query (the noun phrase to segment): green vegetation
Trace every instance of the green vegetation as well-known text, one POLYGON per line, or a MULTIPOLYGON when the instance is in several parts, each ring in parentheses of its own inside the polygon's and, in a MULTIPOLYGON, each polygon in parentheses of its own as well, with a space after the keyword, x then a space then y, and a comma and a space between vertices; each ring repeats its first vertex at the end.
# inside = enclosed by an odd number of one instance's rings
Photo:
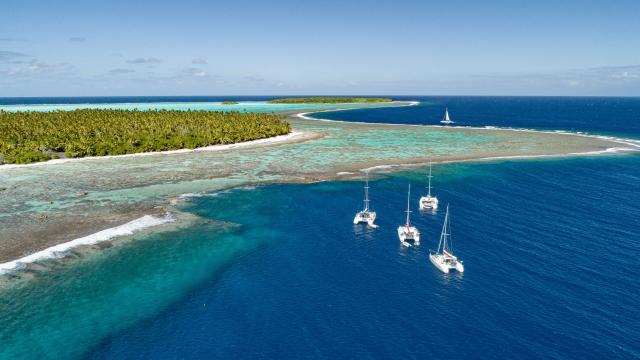
POLYGON ((87 110, 43 112, 12 112, 0 111, 0 163, 18 164, 42 161, 63 156, 74 158, 89 156, 103 156, 193 148, 211 145, 235 143, 290 133, 290 125, 280 116, 275 114, 255 113, 163 110, 157 111, 85 109, 87 110))
POLYGON ((232 105, 239 104, 239 102, 233 101, 223 101, 222 104, 225 105, 232 105))
POLYGON ((342 97, 297 97, 295 98, 285 98, 275 99, 268 101, 268 103, 283 104, 311 103, 326 103, 330 104, 341 103, 364 103, 387 102, 391 102, 393 99, 385 98, 372 98, 342 97))

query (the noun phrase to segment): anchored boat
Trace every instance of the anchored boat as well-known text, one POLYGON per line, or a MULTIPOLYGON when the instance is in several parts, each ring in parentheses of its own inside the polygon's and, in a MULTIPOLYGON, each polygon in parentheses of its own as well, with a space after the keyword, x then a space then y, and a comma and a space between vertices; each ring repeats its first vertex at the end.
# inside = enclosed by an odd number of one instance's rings
POLYGON ((445 110, 445 114, 443 120, 440 121, 441 123, 446 124, 451 124, 455 122, 451 120, 448 111, 447 107, 445 110))
POLYGON ((431 195, 431 185, 432 171, 431 173, 432 166, 430 160, 429 164, 428 187, 428 193, 426 196, 422 196, 419 201, 419 210, 433 210, 437 209, 439 201, 437 197, 431 195))
POLYGON ((368 171, 366 174, 366 181, 364 189, 365 194, 364 201, 364 209, 357 213, 353 221, 354 224, 360 224, 365 223, 372 227, 378 227, 374 223, 376 216, 376 212, 370 210, 369 202, 370 204, 369 196, 368 175, 368 171))
POLYGON ((431 252, 429 256, 431 261, 438 269, 444 273, 449 273, 451 269, 460 272, 464 272, 464 267, 462 262, 457 257, 453 255, 453 251, 451 245, 451 234, 449 220, 449 207, 447 204, 447 208, 438 248, 436 252, 431 252))
POLYGON ((402 245, 408 247, 415 246, 419 245, 420 239, 420 234, 417 228, 411 225, 410 220, 410 184, 409 187, 407 201, 406 220, 406 224, 402 226, 399 226, 397 230, 400 241, 402 245))

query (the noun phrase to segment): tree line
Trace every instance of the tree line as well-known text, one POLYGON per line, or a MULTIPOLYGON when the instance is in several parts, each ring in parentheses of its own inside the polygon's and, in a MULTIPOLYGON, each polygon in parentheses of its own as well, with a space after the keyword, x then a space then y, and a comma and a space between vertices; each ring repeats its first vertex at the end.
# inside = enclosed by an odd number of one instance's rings
POLYGON ((211 145, 236 143, 270 137, 290 133, 290 126, 281 115, 269 113, 257 113, 163 110, 120 110, 80 109, 82 110, 42 112, 9 112, 0 110, 0 164, 23 164, 63 157, 76 158, 88 156, 116 155, 193 148, 211 145))

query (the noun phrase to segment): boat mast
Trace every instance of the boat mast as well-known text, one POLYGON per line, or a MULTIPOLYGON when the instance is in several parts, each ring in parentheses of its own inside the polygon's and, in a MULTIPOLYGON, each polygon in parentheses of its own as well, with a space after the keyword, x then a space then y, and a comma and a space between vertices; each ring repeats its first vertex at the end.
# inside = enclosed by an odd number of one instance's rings
POLYGON ((369 209, 369 198, 368 191, 369 193, 368 178, 368 172, 366 172, 366 182, 364 190, 365 190, 364 209, 364 211, 368 211, 369 209))
POLYGON ((442 252, 447 251, 447 237, 449 234, 448 216, 449 212, 449 205, 447 205, 447 208, 440 239, 438 246, 437 253, 442 254, 441 250, 444 251, 442 252))
POLYGON ((428 180, 428 197, 431 197, 431 179, 432 177, 431 172, 432 174, 431 170, 432 164, 431 166, 431 161, 430 159, 430 164, 428 180))
POLYGON ((446 232, 447 230, 446 236, 444 249, 451 255, 453 255, 452 245, 451 240, 451 234, 450 221, 448 218, 448 206, 450 205, 447 205, 447 223, 446 232))
POLYGON ((406 227, 409 228, 410 226, 410 189, 410 185, 409 183, 408 192, 407 203, 407 207, 406 214, 407 212, 406 223, 406 227))

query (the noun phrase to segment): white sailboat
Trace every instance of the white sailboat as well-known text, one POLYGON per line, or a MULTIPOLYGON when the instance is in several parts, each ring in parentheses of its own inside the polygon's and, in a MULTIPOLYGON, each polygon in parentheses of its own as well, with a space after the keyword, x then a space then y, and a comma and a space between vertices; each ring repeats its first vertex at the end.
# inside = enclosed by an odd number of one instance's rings
POLYGON ((453 251, 451 247, 450 241, 451 234, 449 220, 449 207, 447 204, 447 208, 438 248, 436 252, 431 252, 429 256, 431 261, 438 269, 444 273, 449 273, 451 269, 460 272, 464 272, 464 267, 462 262, 457 257, 453 255, 453 251))
POLYGON ((365 194, 364 201, 364 207, 361 211, 356 214, 353 221, 354 224, 360 224, 365 223, 372 227, 377 227, 374 222, 376 218, 376 212, 371 211, 369 203, 370 203, 369 196, 368 175, 368 171, 366 174, 366 181, 364 189, 365 194))
POLYGON ((437 209, 439 202, 438 198, 436 196, 432 196, 431 191, 432 165, 430 160, 429 166, 428 185, 428 193, 426 196, 422 196, 419 201, 419 210, 433 210, 437 209))
POLYGON ((415 246, 419 245, 420 239, 420 233, 416 227, 411 226, 410 219, 410 184, 409 187, 407 201, 406 220, 406 224, 402 226, 399 226, 397 230, 400 241, 402 245, 408 247, 415 246))
POLYGON ((448 108, 445 109, 445 114, 443 120, 440 121, 441 123, 446 124, 451 124, 455 122, 451 120, 448 112, 448 108))

